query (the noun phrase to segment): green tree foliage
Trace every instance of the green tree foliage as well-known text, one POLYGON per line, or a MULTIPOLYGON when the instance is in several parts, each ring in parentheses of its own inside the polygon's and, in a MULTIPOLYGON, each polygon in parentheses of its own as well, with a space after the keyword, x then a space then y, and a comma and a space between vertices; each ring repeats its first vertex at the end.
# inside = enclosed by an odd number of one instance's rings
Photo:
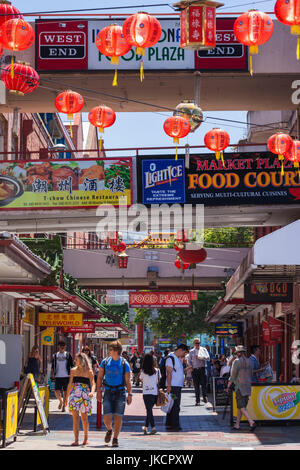
POLYGON ((254 242, 254 227, 223 227, 225 228, 209 229, 204 229, 204 237, 205 247, 214 247, 215 245, 219 246, 230 247, 252 247, 254 242))
POLYGON ((152 329, 156 335, 171 338, 172 342, 176 342, 184 337, 189 338, 197 334, 206 333, 210 335, 214 335, 214 325, 205 322, 206 315, 207 313, 217 301, 221 295, 221 292, 198 292, 198 301, 191 301, 191 308, 187 309, 178 308, 176 309, 158 309, 159 314, 157 318, 152 318, 152 313, 151 309, 136 309, 135 323, 144 322, 146 326, 152 329))

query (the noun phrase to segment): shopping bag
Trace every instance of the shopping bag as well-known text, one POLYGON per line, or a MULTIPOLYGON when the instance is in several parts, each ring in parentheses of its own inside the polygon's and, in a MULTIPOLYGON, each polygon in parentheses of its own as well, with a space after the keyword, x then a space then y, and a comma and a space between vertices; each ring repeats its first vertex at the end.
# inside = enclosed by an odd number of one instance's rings
POLYGON ((159 390, 158 393, 156 404, 159 408, 160 407, 164 406, 167 402, 166 395, 163 390, 159 390))
POLYGON ((162 411, 167 414, 170 413, 171 410, 173 406, 174 402, 170 394, 167 393, 165 394, 166 398, 166 404, 163 406, 161 408, 162 411))

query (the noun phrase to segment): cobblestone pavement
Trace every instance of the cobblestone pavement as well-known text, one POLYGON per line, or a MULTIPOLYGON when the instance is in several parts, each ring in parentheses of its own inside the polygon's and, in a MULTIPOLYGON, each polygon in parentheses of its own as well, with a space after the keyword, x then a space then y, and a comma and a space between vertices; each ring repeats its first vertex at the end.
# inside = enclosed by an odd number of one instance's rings
MULTIPOLYGON (((153 435, 144 436, 141 429, 144 424, 145 410, 141 390, 135 390, 132 404, 126 407, 126 413, 122 430, 119 440, 119 450, 167 450, 171 451, 194 450, 232 450, 239 449, 272 450, 276 449, 287 450, 300 450, 300 426, 260 426, 252 433, 248 431, 248 425, 244 424, 241 432, 232 432, 230 427, 229 413, 223 421, 221 412, 213 412, 211 403, 198 407, 194 407, 195 401, 192 389, 184 389, 182 396, 181 415, 181 424, 183 431, 170 433, 165 430, 164 423, 165 416, 159 408, 154 409, 155 420, 158 433, 153 435)), ((73 442, 72 423, 72 416, 67 412, 63 413, 58 410, 58 401, 51 398, 50 405, 50 433, 44 436, 42 432, 32 433, 33 413, 28 413, 16 442, 13 442, 7 446, 6 450, 69 450, 71 442, 73 442)), ((74 450, 99 450, 104 449, 109 451, 110 447, 104 444, 105 429, 103 425, 99 431, 96 427, 96 400, 92 415, 89 419, 90 424, 89 445, 72 448, 74 450)), ((84 439, 81 431, 80 442, 84 439)))

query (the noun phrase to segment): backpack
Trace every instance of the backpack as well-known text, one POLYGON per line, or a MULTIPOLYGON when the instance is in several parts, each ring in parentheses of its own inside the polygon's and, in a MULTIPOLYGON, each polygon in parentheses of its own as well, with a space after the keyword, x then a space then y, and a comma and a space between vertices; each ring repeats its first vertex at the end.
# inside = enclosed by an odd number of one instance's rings
POLYGON ((104 386, 110 389, 118 389, 118 387, 125 387, 125 360, 122 356, 121 360, 122 358, 123 376, 122 384, 113 386, 106 383, 105 378, 105 372, 106 366, 109 358, 108 356, 105 360, 104 365, 103 383, 104 386))
POLYGON ((166 360, 170 358, 172 360, 173 368, 173 369, 176 373, 175 364, 175 360, 173 356, 172 355, 168 355, 165 360, 166 363, 166 360))

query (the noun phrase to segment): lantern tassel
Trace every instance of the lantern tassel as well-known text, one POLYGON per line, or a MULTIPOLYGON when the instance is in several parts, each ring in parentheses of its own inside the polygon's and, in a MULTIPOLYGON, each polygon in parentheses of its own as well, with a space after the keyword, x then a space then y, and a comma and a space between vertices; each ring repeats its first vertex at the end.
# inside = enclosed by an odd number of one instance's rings
POLYGON ((282 159, 281 166, 281 176, 284 176, 284 168, 283 161, 282 159))
POLYGON ((225 168, 225 164, 223 156, 223 152, 221 152, 221 158, 224 169, 225 168))
POLYGON ((14 79, 14 60, 12 55, 11 60, 11 79, 14 79))
POLYGON ((112 86, 118 86, 117 77, 117 70, 116 68, 113 81, 112 86))
POLYGON ((100 136, 99 143, 99 156, 101 156, 102 146, 102 136, 100 136))
POLYGON ((220 151, 216 151, 215 153, 217 161, 218 160, 219 160, 221 156, 221 155, 220 151))
POLYGON ((298 36, 297 39, 297 60, 299 60, 300 56, 300 36, 298 36))
POLYGON ((178 150, 176 145, 176 151, 175 160, 179 159, 178 158, 178 150))
POLYGON ((142 83, 145 77, 144 76, 143 60, 143 57, 141 60, 140 71, 140 80, 142 83))
POLYGON ((72 123, 70 123, 70 135, 72 139, 73 137, 73 132, 72 127, 72 123))
POLYGON ((250 56, 250 75, 253 76, 253 59, 251 53, 250 56))

